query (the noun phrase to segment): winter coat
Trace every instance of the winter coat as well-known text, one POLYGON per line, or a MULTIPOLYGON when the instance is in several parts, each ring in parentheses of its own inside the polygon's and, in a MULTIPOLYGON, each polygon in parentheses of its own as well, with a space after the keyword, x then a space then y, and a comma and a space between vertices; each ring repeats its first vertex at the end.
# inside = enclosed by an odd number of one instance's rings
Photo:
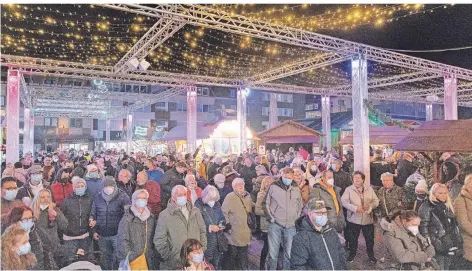
POLYGON ((394 184, 392 188, 387 190, 385 187, 381 187, 377 192, 377 196, 379 200, 379 205, 376 209, 381 213, 381 217, 385 217, 392 214, 396 210, 408 210, 408 204, 406 200, 405 193, 404 189, 394 184))
POLYGON ((309 197, 311 189, 309 185, 309 181, 308 180, 304 180, 303 183, 304 183, 302 187, 300 189, 303 203, 304 207, 305 205, 309 200, 310 199, 309 197))
POLYGON ((325 187, 317 182, 311 190, 310 195, 310 199, 316 198, 314 199, 324 201, 327 208, 328 214, 327 213, 328 218, 328 222, 337 232, 341 232, 345 229, 346 224, 342 207, 341 198, 340 194, 341 188, 334 186, 335 193, 339 208, 339 213, 336 212, 336 208, 335 206, 334 199, 325 187))
POLYGON ((11 200, 13 201, 8 201, 1 197, 1 212, 2 220, 3 222, 3 218, 7 216, 9 213, 14 207, 24 205, 24 204, 21 200, 17 199, 11 200))
POLYGON ((138 185, 137 184, 136 189, 145 189, 149 194, 148 202, 147 206, 151 212, 152 213, 153 213, 157 218, 161 210, 161 199, 160 201, 161 192, 160 185, 156 182, 147 180, 143 187, 138 185))
MULTIPOLYGON (((76 167, 73 171, 71 175, 73 176, 71 177, 77 176, 81 178, 84 178, 86 172, 86 168, 82 167, 83 166, 79 166, 77 167, 76 167)), ((75 161, 74 163, 76 163, 75 161)))
POLYGON ((102 192, 99 193, 94 196, 92 205, 91 216, 96 222, 95 231, 101 236, 108 237, 117 235, 118 230, 118 226, 123 216, 124 212, 124 207, 131 204, 130 198, 121 189, 115 188, 116 190, 111 201, 107 203, 103 197, 102 192))
POLYGON ((63 183, 57 182, 51 185, 51 191, 55 200, 56 205, 60 206, 63 200, 73 193, 73 185, 70 183, 63 183))
POLYGON ((430 239, 434 247, 437 254, 446 255, 450 248, 455 247, 462 249, 462 239, 456 218, 452 210, 446 207, 445 203, 435 202, 428 200, 422 204, 419 210, 419 214, 421 221, 419 229, 421 234, 425 237, 430 239))
POLYGON ((233 180, 237 178, 239 176, 236 174, 232 174, 230 175, 225 177, 225 181, 224 185, 232 190, 232 184, 233 180))
POLYGON ((207 165, 207 175, 208 179, 213 179, 214 177, 217 173, 217 169, 221 166, 215 163, 211 163, 208 167, 207 165))
POLYGON ((225 234, 228 239, 228 243, 231 245, 241 247, 247 246, 249 244, 251 237, 251 232, 248 226, 247 221, 247 213, 252 212, 252 201, 249 193, 245 191, 242 196, 234 192, 230 192, 226 197, 223 203, 222 208, 223 213, 225 217, 226 222, 231 225, 229 232, 225 234))
POLYGON ((428 258, 432 258, 435 254, 434 247, 430 244, 428 240, 419 233, 415 236, 410 231, 405 228, 399 218, 398 216, 393 222, 389 222, 384 218, 381 219, 380 225, 383 230, 384 242, 388 250, 394 259, 396 261, 401 264, 412 263, 420 264, 422 263, 426 263, 428 258))
POLYGON ((207 256, 212 257, 217 250, 218 252, 218 243, 221 242, 220 238, 226 238, 221 233, 213 232, 209 232, 209 225, 218 225, 221 223, 226 226, 225 218, 221 209, 221 206, 219 202, 216 202, 213 208, 208 205, 203 203, 203 202, 200 198, 195 202, 195 206, 199 209, 206 226, 207 248, 205 253, 207 260, 213 260, 207 256))
POLYGON ((145 245, 146 243, 146 259, 149 270, 157 270, 159 266, 155 264, 158 255, 153 242, 156 224, 156 217, 151 213, 150 217, 145 221, 143 221, 134 215, 129 206, 126 206, 124 214, 119 224, 117 242, 117 258, 120 260, 125 259, 129 252, 129 262, 133 261, 143 253, 145 245), (146 222, 147 224, 147 235, 146 232, 146 222))
POLYGON ((407 178, 411 175, 416 172, 417 168, 413 163, 407 160, 403 159, 398 162, 397 166, 398 174, 397 172, 397 177, 395 180, 395 184, 396 184, 401 187, 403 187, 406 182, 407 178))
POLYGON ((64 230, 64 234, 70 237, 74 237, 83 235, 89 231, 89 220, 91 212, 93 201, 92 195, 87 191, 83 196, 79 196, 74 193, 67 197, 63 202, 60 208, 64 215, 67 219, 69 223, 67 228, 68 229, 64 230))
MULTIPOLYGON (((202 190, 201 188, 197 186, 194 190, 195 190, 195 193, 197 197, 197 199, 200 199, 202 194, 202 190)), ((187 200, 190 201, 191 201, 191 190, 187 188, 187 200)))
POLYGON ((347 267, 344 249, 335 230, 334 230, 328 226, 323 227, 320 231, 316 230, 307 216, 301 216, 296 222, 297 232, 293 238, 290 261, 291 266, 291 270, 347 270, 347 267))
POLYGON ((257 174, 254 165, 253 165, 249 168, 246 166, 242 167, 239 172, 241 178, 243 178, 245 182, 245 190, 250 193, 252 192, 253 188, 253 183, 252 179, 255 178, 257 178, 257 174))
POLYGON ((389 164, 381 159, 379 160, 374 160, 374 161, 370 163, 370 184, 373 186, 379 186, 377 187, 383 186, 381 179, 381 175, 384 173, 389 172, 393 174, 395 172, 394 171, 390 164, 389 164))
POLYGON ((160 184, 161 194, 161 210, 164 210, 167 206, 168 202, 171 197, 171 192, 173 187, 177 185, 181 185, 185 186, 185 181, 184 183, 183 175, 178 172, 177 171, 175 167, 173 167, 164 173, 163 177, 160 184))
POLYGON ((472 261, 472 194, 464 189, 462 189, 461 193, 456 199, 454 205, 455 212, 458 223, 461 230, 464 246, 464 256, 468 261, 472 261))
MULTIPOLYGON (((30 201, 31 203, 35 195, 33 193, 31 189, 31 185, 29 181, 22 186, 22 187, 18 189, 18 193, 17 194, 16 199, 22 201, 25 197, 30 199, 30 201)), ((50 187, 43 184, 43 188, 46 189, 50 189, 50 187)), ((52 201, 55 202, 54 199, 54 194, 52 194, 52 201)))
POLYGON ((219 203, 222 205, 227 195, 233 191, 232 188, 225 186, 224 185, 222 189, 221 187, 221 189, 217 187, 218 191, 219 191, 220 197, 219 203))
POLYGON ((209 179, 207 173, 207 165, 202 162, 199 164, 198 171, 198 172, 200 176, 201 177, 208 181, 209 179))
POLYGON ((265 233, 269 232, 268 231, 268 229, 269 223, 266 217, 266 215, 263 208, 262 207, 262 203, 265 197, 266 193, 259 192, 257 196, 255 207, 255 214, 261 217, 260 220, 260 230, 265 233))
POLYGON ((160 270, 173 270, 182 265, 180 258, 180 254, 181 248, 185 240, 192 238, 198 240, 202 243, 204 250, 207 250, 206 226, 199 209, 193 206, 188 202, 186 207, 189 211, 188 221, 185 217, 178 206, 173 203, 169 203, 166 209, 162 211, 158 219, 153 242, 163 261, 160 262, 160 270))
POLYGON ((47 235, 47 237, 40 236, 41 240, 48 239, 48 244, 44 244, 44 250, 54 252, 52 253, 56 254, 61 251, 60 246, 61 248, 60 240, 58 235, 58 231, 64 231, 68 228, 69 222, 60 209, 56 207, 54 210, 56 211, 57 215, 54 221, 49 220, 48 208, 44 210, 40 210, 39 217, 34 225, 43 230, 47 235))
POLYGON ((156 170, 149 170, 147 171, 148 179, 153 181, 159 184, 160 184, 161 181, 164 174, 164 172, 160 170, 154 169, 156 170))
POLYGON ((333 172, 334 180, 334 185, 340 188, 341 188, 340 195, 342 196, 344 193, 347 187, 348 187, 353 184, 352 183, 352 182, 350 174, 341 170, 337 172, 333 172))
POLYGON ((37 261, 35 265, 33 266, 32 270, 46 270, 44 264, 44 257, 45 253, 43 247, 44 242, 41 240, 41 236, 47 236, 47 234, 45 230, 41 229, 36 226, 33 226, 29 233, 29 241, 31 246, 31 250, 35 255, 37 261))
POLYGON ((102 179, 91 179, 85 178, 87 187, 87 191, 91 193, 92 197, 100 193, 103 188, 103 183, 102 179))
POLYGON ((286 228, 295 227, 295 220, 299 218, 303 207, 303 201, 301 195, 300 189, 294 181, 287 187, 282 181, 282 177, 278 181, 274 182, 270 185, 265 198, 262 203, 262 206, 268 220, 272 223, 276 223, 281 226, 286 228))
POLYGON ((254 204, 256 202, 258 193, 259 193, 262 182, 265 178, 271 178, 271 176, 267 175, 260 175, 262 176, 258 176, 255 183, 253 185, 253 189, 251 193, 251 197, 254 204))
POLYGON ((345 189, 345 193, 341 196, 341 200, 343 207, 347 209, 347 221, 356 224, 361 225, 365 225, 374 224, 373 215, 372 211, 379 205, 379 200, 376 195, 373 189, 369 186, 365 184, 363 195, 360 194, 354 185, 352 185, 345 189), (357 213, 357 206, 362 206, 366 203, 369 203, 370 207, 366 212, 362 213, 357 213))
POLYGON ((124 183, 120 181, 116 181, 117 187, 122 190, 123 190, 131 199, 132 195, 136 189, 136 183, 132 180, 131 180, 127 182, 129 183, 124 184, 124 183))

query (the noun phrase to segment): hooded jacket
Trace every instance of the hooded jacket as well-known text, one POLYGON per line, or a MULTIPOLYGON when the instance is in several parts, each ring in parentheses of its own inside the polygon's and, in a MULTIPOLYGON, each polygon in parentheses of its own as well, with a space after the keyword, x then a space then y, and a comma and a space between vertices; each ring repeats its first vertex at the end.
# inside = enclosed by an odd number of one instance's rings
MULTIPOLYGON (((116 187, 115 186, 115 191, 111 201, 107 203, 102 194, 102 192, 100 192, 94 196, 93 201, 91 213, 91 217, 96 221, 96 232, 101 236, 107 237, 116 235, 118 231, 118 226, 123 216, 124 212, 124 207, 131 204, 131 200, 126 194, 126 193, 116 187)), ((88 190, 88 183, 87 188, 88 190)))
POLYGON ((335 230, 328 226, 323 227, 320 231, 316 230, 307 216, 301 216, 296 222, 297 233, 293 238, 290 262, 292 270, 347 270, 347 267, 344 249, 335 230))
POLYGON ((300 189, 294 181, 288 186, 282 183, 282 178, 279 178, 279 180, 274 182, 270 185, 262 204, 262 206, 268 220, 272 223, 276 223, 281 226, 287 228, 295 226, 295 222, 300 216, 303 206, 303 201, 301 195, 300 189))
POLYGON ((102 178, 92 179, 86 177, 86 174, 85 177, 87 187, 87 191, 91 193, 92 197, 93 197, 99 193, 103 188, 103 182, 102 178))
POLYGON ((65 235, 72 237, 80 236, 86 234, 89 230, 89 220, 91 212, 93 199, 91 193, 86 191, 86 192, 83 196, 79 196, 74 193, 68 196, 62 203, 60 207, 64 215, 67 219, 69 221, 67 229, 63 231, 65 235))
POLYGON ((157 270, 159 266, 156 264, 157 254, 153 242, 156 224, 156 217, 151 213, 148 219, 144 221, 135 216, 130 207, 126 205, 124 214, 119 224, 118 230, 117 247, 117 256, 119 260, 125 259, 129 252, 129 261, 131 262, 141 255, 144 251, 145 243, 146 245, 146 259, 149 270, 157 270), (146 232, 146 222, 147 224, 147 235, 146 232))
POLYGON ((186 239, 192 238, 198 240, 202 243, 204 250, 207 250, 206 226, 199 209, 193 206, 188 201, 186 207, 189 211, 188 221, 185 217, 178 206, 173 203, 169 203, 168 207, 160 213, 157 223, 153 242, 158 252, 163 260, 160 264, 160 270, 174 270, 181 266, 180 254, 181 248, 186 239))
POLYGON ((390 223, 384 218, 381 219, 380 225, 383 230, 384 242, 388 250, 394 259, 396 261, 401 264, 412 263, 419 264, 426 263, 428 258, 432 258, 435 254, 434 247, 428 241, 428 240, 419 233, 415 236, 410 231, 405 228, 398 217, 390 223))
POLYGON ((69 195, 73 194, 73 186, 71 182, 62 183, 59 179, 57 182, 51 185, 51 191, 57 205, 60 206, 64 199, 68 197, 69 195))
POLYGON ((472 261, 472 194, 463 188, 460 194, 456 199, 454 205, 456 217, 461 231, 464 243, 464 256, 468 261, 472 261))
POLYGON ((319 183, 315 184, 310 193, 310 199, 316 198, 315 199, 324 201, 328 211, 328 222, 337 232, 341 232, 345 229, 346 224, 342 207, 341 198, 340 194, 341 188, 335 186, 333 187, 336 195, 336 199, 338 203, 339 209, 339 214, 336 213, 336 208, 334 203, 334 199, 328 191, 319 183))

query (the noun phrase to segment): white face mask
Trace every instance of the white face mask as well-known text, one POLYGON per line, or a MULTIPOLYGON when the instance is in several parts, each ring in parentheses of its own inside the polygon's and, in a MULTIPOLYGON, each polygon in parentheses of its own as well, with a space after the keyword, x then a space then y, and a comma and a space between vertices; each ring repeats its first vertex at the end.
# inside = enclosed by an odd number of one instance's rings
POLYGON ((222 189, 224 187, 224 183, 216 183, 216 186, 220 189, 222 189))
POLYGON ((334 186, 334 180, 332 177, 330 180, 329 178, 326 182, 328 185, 333 186, 334 186))
POLYGON ((412 234, 416 236, 418 234, 419 230, 418 226, 408 226, 407 228, 412 234))
POLYGON ((215 203, 215 201, 208 201, 207 203, 212 209, 214 207, 215 203))
POLYGON ((40 209, 43 210, 47 209, 49 206, 49 204, 40 204, 40 209))

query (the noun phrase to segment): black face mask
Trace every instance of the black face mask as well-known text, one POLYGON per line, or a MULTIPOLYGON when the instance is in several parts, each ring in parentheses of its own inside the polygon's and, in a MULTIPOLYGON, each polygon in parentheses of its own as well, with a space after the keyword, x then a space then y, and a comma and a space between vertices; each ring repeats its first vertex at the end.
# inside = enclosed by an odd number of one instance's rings
POLYGON ((144 166, 144 168, 147 172, 149 169, 149 167, 148 166, 144 166))
POLYGON ((59 182, 64 184, 69 183, 70 183, 71 178, 61 178, 59 181, 59 182))
POLYGON ((28 165, 23 165, 23 168, 26 169, 30 168, 32 166, 28 165))
POLYGON ((128 164, 122 164, 122 168, 125 169, 127 168, 128 164))
POLYGON ((425 200, 426 198, 426 194, 416 194, 416 198, 419 200, 425 200))

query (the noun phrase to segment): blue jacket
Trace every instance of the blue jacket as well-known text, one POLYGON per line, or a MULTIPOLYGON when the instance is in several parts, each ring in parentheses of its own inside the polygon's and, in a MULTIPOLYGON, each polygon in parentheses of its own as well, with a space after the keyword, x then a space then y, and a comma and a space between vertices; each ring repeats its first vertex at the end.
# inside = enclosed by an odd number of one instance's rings
POLYGON ((93 197, 99 193, 103 188, 103 186, 102 179, 89 179, 85 178, 87 187, 87 190, 92 196, 93 197))
POLYGON ((213 260, 209 257, 213 257, 214 253, 218 248, 218 238, 226 238, 222 235, 218 236, 216 232, 209 232, 209 225, 217 225, 221 222, 226 225, 224 216, 219 202, 216 202, 213 208, 206 204, 205 205, 202 201, 200 197, 195 203, 195 207, 200 209, 201 214, 206 226, 207 246, 207 250, 205 253, 208 260, 213 260))
POLYGON ((151 180, 157 182, 159 185, 161 182, 162 178, 164 174, 162 171, 158 170, 148 170, 147 173, 149 180, 151 180))
POLYGON ((96 232, 101 236, 109 237, 117 235, 120 221, 122 219, 124 212, 124 207, 131 204, 131 200, 125 192, 117 188, 117 189, 111 201, 108 204, 103 197, 101 192, 95 195, 93 201, 92 207, 91 216, 96 222, 96 232))

